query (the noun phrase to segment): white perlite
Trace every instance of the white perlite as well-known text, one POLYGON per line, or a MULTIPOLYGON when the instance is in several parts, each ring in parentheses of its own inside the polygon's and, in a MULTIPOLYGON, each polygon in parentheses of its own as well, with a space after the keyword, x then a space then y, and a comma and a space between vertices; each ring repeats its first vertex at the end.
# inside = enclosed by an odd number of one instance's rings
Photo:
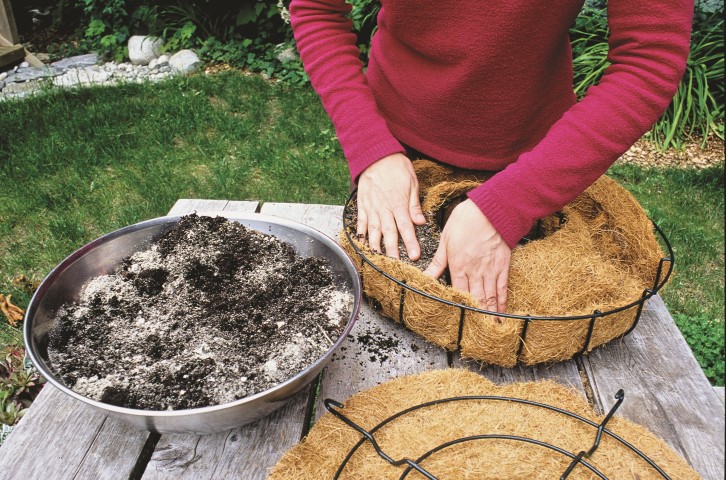
MULTIPOLYGON (((259 298, 236 312, 232 308, 219 317, 214 308, 233 298, 231 291, 211 303, 206 301, 218 292, 200 287, 196 281, 201 275, 210 279, 224 274, 220 268, 230 264, 228 238, 240 234, 241 225, 225 221, 214 236, 203 225, 182 232, 172 250, 158 242, 128 257, 115 273, 92 278, 83 286, 77 303, 63 307, 57 317, 91 342, 76 342, 58 350, 52 340, 49 354, 50 364, 69 366, 61 373, 71 379, 69 384, 75 392, 98 401, 104 401, 116 392, 131 391, 143 384, 144 394, 154 394, 159 409, 169 409, 179 398, 197 396, 202 385, 209 404, 222 404, 262 391, 290 378, 320 358, 331 346, 351 314, 354 298, 351 293, 333 284, 303 280, 304 276, 291 277, 291 264, 310 269, 314 259, 304 261, 272 254, 285 251, 274 237, 251 231, 245 251, 269 252, 247 257, 247 266, 225 273, 230 279, 222 291, 234 288, 244 299, 259 298), (304 308, 268 310, 266 304, 275 305, 285 296, 274 285, 321 285, 300 295, 290 294, 289 299, 306 299, 304 308), (232 325, 232 318, 250 317, 232 325), (198 368, 204 368, 204 375, 197 375, 198 368)), ((327 266, 321 265, 311 273, 329 271, 327 266)))

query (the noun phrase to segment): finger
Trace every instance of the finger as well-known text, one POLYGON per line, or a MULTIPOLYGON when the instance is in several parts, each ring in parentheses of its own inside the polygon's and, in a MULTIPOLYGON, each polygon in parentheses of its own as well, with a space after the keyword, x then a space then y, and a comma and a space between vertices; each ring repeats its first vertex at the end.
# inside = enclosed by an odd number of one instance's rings
POLYGON ((507 268, 501 272, 497 279, 496 286, 497 293, 498 311, 500 313, 506 312, 506 308, 508 292, 508 277, 509 273, 507 268))
POLYGON ((440 241, 440 243, 431 262, 425 270, 424 273, 434 278, 439 278, 444 272, 447 266, 447 256, 444 243, 440 241))
POLYGON ((490 311, 499 313, 498 307, 497 286, 497 277, 495 272, 489 271, 485 273, 483 280, 484 292, 484 299, 485 309, 490 311))
POLYGON ((474 299, 479 302, 479 308, 487 308, 486 301, 486 295, 484 287, 483 279, 479 276, 473 276, 468 279, 469 292, 474 299))
POLYGON ((396 227, 396 223, 394 217, 391 213, 386 213, 381 218, 381 226, 386 253, 387 256, 398 259, 399 256, 398 231, 396 227))
POLYGON ((359 209, 357 221, 357 227, 356 234, 360 242, 363 242, 367 233, 367 229, 368 223, 366 212, 359 209))
POLYGON ((394 211, 396 224, 398 227, 398 232, 402 239, 408 255, 411 260, 415 261, 420 258, 420 247, 417 239, 414 225, 409 217, 409 213, 405 208, 394 211))
POLYGON ((417 185, 416 187, 411 189, 409 201, 409 211, 408 213, 413 222, 418 225, 423 225, 426 223, 426 219, 422 211, 419 198, 419 190, 417 185))
POLYGON ((469 284, 469 279, 463 271, 452 267, 449 269, 450 273, 452 287, 456 289, 461 291, 468 292, 470 287, 469 284))
POLYGON ((375 253, 381 253, 381 226, 380 221, 376 213, 373 212, 369 214, 368 219, 367 231, 368 231, 369 246, 371 250, 375 253))

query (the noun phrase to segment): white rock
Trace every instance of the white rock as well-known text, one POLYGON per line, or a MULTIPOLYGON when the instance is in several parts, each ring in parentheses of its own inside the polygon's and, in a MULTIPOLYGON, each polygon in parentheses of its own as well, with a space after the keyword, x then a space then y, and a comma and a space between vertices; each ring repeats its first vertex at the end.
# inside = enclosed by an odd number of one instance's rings
POLYGON ((6 79, 8 75, 8 73, 6 72, 0 72, 0 81, 2 81, 6 79))
POLYGON ((296 49, 293 47, 289 47, 281 52, 276 56, 277 60, 284 64, 298 59, 298 55, 296 49))
POLYGON ((107 72, 101 71, 97 71, 90 69, 73 69, 60 76, 53 78, 53 84, 59 86, 63 86, 67 87, 88 85, 105 82, 112 76, 107 72))
POLYGON ((186 74, 195 71, 202 64, 196 53, 190 50, 181 50, 173 55, 169 60, 169 64, 174 72, 177 73, 186 74))
POLYGON ((149 62, 148 66, 150 70, 153 70, 157 68, 158 64, 158 59, 153 59, 149 62))
POLYGON ((25 62, 23 62, 18 66, 21 68, 25 68, 29 67, 29 63, 24 61, 25 62))
POLYGON ((161 49, 163 45, 163 40, 156 37, 135 35, 129 38, 128 44, 129 58, 132 64, 137 65, 147 65, 153 58, 158 58, 161 53, 161 49))
POLYGON ((164 65, 168 65, 170 57, 168 54, 162 54, 158 59, 158 65, 162 66, 164 65))

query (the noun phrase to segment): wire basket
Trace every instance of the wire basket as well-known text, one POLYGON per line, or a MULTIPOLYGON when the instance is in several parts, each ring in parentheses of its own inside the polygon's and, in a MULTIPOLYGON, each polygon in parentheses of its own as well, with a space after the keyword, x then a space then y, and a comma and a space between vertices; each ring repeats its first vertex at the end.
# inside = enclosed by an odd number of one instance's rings
MULTIPOLYGON (((374 308, 386 316, 448 350, 461 352, 462 356, 493 364, 510 367, 518 363, 531 364, 564 360, 590 352, 594 348, 627 335, 636 327, 641 317, 645 303, 656 294, 667 282, 673 270, 674 256, 671 245, 661 228, 651 220, 655 233, 667 251, 667 255, 661 258, 656 269, 652 286, 644 289, 639 297, 621 306, 603 311, 595 309, 592 313, 563 316, 546 316, 499 313, 443 298, 396 277, 383 269, 358 247, 350 233, 356 230, 352 222, 356 193, 355 189, 347 199, 343 213, 344 247, 352 257, 362 277, 363 290, 374 308), (416 328, 415 320, 406 316, 406 303, 413 299, 428 301, 430 305, 439 304, 458 311, 458 322, 455 339, 447 344, 430 339, 425 332, 416 328), (504 360, 499 354, 481 357, 469 354, 465 345, 467 325, 477 315, 485 315, 495 329, 497 323, 507 322, 515 325, 516 335, 510 335, 504 360), (536 334, 539 339, 551 328, 568 331, 568 347, 555 357, 539 358, 526 350, 533 325, 537 330, 536 334), (396 291, 397 304, 390 308, 392 299, 388 298, 389 308, 381 308, 381 302, 367 291, 366 284, 372 274, 388 280, 392 289, 396 291), (618 333, 608 338, 594 338, 597 324, 613 320, 617 317, 620 327, 618 333), (563 327, 563 321, 577 328, 563 327)), ((443 223, 442 215, 437 215, 437 223, 443 223)), ((564 223, 564 216, 559 213, 560 223, 564 223)), ((532 232, 537 232, 537 226, 532 232)))

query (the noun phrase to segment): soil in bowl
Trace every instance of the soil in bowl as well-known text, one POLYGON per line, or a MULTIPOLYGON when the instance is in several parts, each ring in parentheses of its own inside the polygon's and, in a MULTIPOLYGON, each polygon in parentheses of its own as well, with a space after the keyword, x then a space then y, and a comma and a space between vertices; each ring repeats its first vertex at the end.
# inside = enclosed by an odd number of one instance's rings
POLYGON ((300 257, 289 244, 221 217, 188 215, 147 248, 126 258, 113 274, 96 277, 84 284, 79 301, 61 307, 49 337, 50 368, 74 391, 89 398, 117 406, 146 410, 181 410, 227 403, 264 391, 296 375, 328 351, 344 327, 353 307, 353 295, 336 284, 327 261, 318 257, 300 257))

